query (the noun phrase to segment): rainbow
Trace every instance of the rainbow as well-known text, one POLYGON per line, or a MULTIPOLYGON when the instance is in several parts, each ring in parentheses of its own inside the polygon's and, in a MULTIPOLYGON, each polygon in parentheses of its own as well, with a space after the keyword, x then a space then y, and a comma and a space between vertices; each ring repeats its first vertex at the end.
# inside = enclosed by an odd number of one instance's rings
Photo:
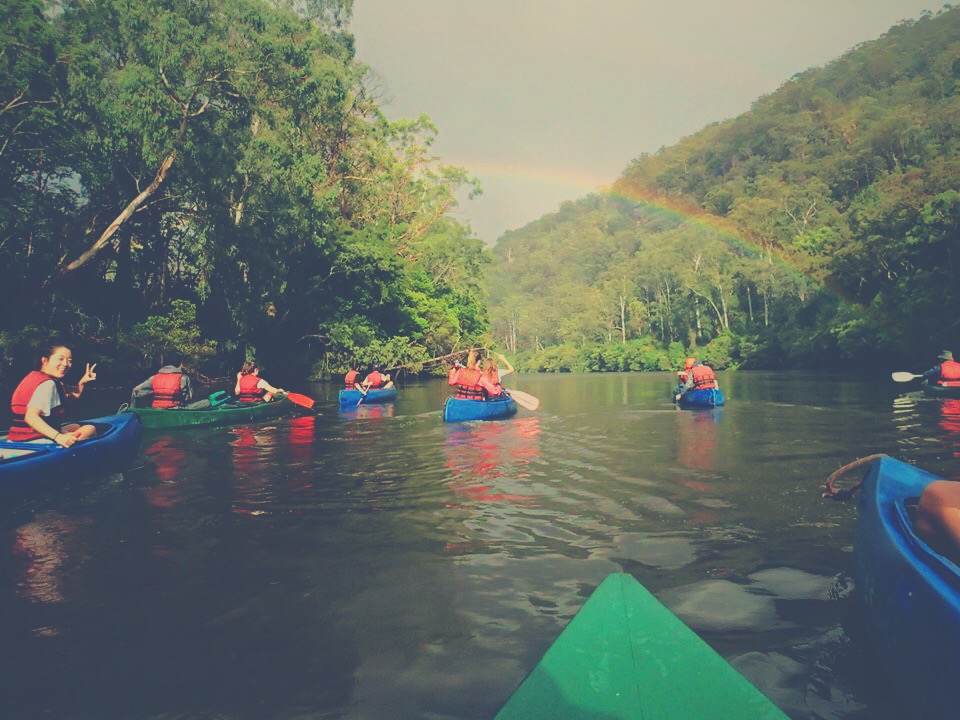
POLYGON ((593 194, 611 196, 645 208, 662 217, 704 229, 722 242, 733 252, 743 255, 767 257, 780 269, 792 276, 805 278, 832 296, 845 300, 839 294, 800 265, 797 260, 781 250, 768 251, 761 243, 745 234, 741 228, 727 218, 710 213, 686 199, 657 193, 649 189, 635 186, 621 178, 611 183, 606 179, 580 172, 498 163, 469 161, 458 164, 482 180, 483 176, 532 181, 567 188, 581 196, 593 194))

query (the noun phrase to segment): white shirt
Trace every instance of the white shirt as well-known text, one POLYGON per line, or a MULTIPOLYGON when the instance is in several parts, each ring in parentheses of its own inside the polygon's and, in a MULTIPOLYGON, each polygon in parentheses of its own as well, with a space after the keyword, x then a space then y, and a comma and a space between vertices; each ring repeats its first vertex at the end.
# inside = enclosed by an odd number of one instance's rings
POLYGON ((61 405, 60 396, 57 390, 55 381, 51 379, 43 382, 36 388, 31 398, 27 404, 27 408, 37 409, 42 417, 50 417, 53 409, 61 405))

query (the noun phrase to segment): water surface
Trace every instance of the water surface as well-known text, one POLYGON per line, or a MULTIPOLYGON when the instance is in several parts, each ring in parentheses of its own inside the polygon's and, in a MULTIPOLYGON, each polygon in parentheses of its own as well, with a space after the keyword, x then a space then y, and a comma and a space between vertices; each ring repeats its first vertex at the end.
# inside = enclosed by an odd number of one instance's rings
POLYGON ((941 475, 958 474, 960 404, 901 395, 902 385, 801 374, 730 373, 719 376, 729 404, 714 411, 679 411, 670 403, 670 374, 509 377, 542 400, 541 409, 500 422, 444 425, 439 418, 445 383, 406 385, 394 404, 338 410, 335 387, 302 388, 318 399, 318 415, 229 428, 146 432, 140 458, 122 475, 82 478, 7 504, 0 511, 0 686, 5 718, 141 719, 490 719, 603 577, 618 570, 635 576, 793 718, 907 719, 909 714, 897 709, 858 622, 850 571, 856 505, 822 500, 821 483, 837 468, 869 453, 885 452, 941 475))

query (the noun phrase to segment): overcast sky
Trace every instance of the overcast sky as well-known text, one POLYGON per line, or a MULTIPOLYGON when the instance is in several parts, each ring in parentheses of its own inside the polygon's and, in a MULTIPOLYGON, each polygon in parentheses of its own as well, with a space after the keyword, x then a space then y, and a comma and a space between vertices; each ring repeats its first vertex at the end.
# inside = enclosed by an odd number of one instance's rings
POLYGON ((456 216, 470 223, 476 235, 491 244, 501 235, 617 179, 631 159, 669 145, 711 123, 741 115, 760 96, 771 93, 794 74, 829 62, 861 42, 875 39, 903 19, 915 19, 925 10, 937 11, 944 3, 924 0, 356 0, 351 28, 356 37, 358 58, 378 74, 383 110, 393 119, 430 115, 440 131, 434 150, 446 163, 464 166, 482 182, 484 196, 462 202, 456 216))

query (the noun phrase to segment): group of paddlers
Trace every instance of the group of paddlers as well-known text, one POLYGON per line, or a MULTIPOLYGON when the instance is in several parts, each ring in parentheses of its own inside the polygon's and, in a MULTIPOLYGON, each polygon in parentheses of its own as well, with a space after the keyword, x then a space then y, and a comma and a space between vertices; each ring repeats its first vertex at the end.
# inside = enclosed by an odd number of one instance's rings
MULTIPOLYGON (((66 346, 52 341, 40 350, 39 368, 28 373, 15 390, 11 399, 13 422, 6 439, 15 442, 54 442, 64 447, 95 436, 97 428, 88 424, 64 423, 64 413, 67 402, 80 397, 86 384, 96 379, 95 364, 87 364, 85 372, 75 387, 67 388, 62 380, 72 366, 72 351, 66 346)), ((135 405, 137 398, 150 397, 152 408, 198 408, 210 406, 210 401, 206 399, 191 403, 193 396, 192 384, 178 357, 163 366, 153 375, 132 390, 131 405, 135 405)), ((275 387, 259 376, 260 369, 256 362, 246 361, 237 375, 234 390, 236 403, 251 403, 270 402, 276 395, 285 393, 284 389, 275 387)))
POLYGON ((507 393, 501 382, 503 377, 515 371, 503 354, 497 353, 497 357, 505 364, 506 369, 501 371, 497 362, 492 356, 488 356, 484 361, 481 368, 476 351, 470 350, 467 355, 466 364, 462 366, 459 360, 454 360, 453 364, 448 373, 448 385, 454 387, 456 392, 455 397, 461 399, 477 400, 481 401, 502 399, 507 393))
MULTIPOLYGON (((504 398, 507 392, 501 383, 501 378, 515 371, 503 354, 495 354, 506 367, 502 372, 497 362, 492 356, 485 359, 481 367, 476 350, 469 350, 464 365, 456 358, 448 372, 448 385, 455 387, 456 398, 484 401, 504 398)), ((370 390, 393 387, 390 376, 382 374, 379 367, 375 366, 362 382, 358 381, 359 373, 356 366, 351 363, 351 367, 344 377, 344 389, 356 389, 364 393, 370 390)))
POLYGON ((365 395, 370 390, 386 389, 394 387, 390 374, 383 374, 379 365, 373 365, 371 370, 362 381, 359 380, 360 374, 356 364, 351 363, 349 371, 344 375, 344 385, 345 389, 350 390, 356 389, 365 395))

